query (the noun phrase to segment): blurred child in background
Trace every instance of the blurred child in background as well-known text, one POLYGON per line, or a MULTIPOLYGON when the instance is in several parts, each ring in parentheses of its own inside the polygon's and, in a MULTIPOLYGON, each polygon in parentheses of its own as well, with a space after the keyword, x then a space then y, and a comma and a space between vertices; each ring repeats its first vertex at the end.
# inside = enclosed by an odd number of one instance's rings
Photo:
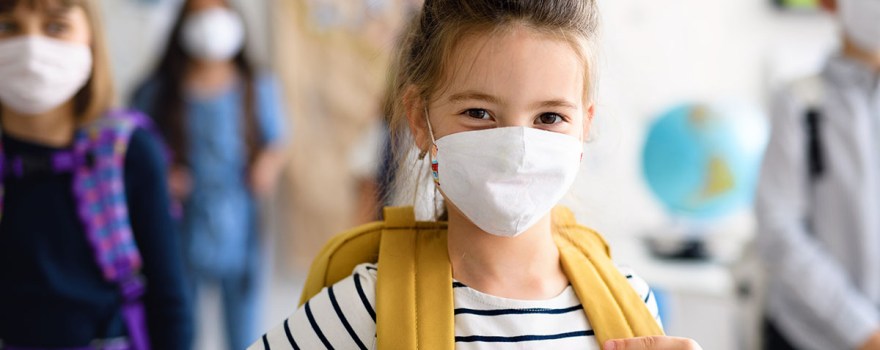
POLYGON ((821 0, 822 7, 836 16, 842 28, 841 50, 829 59, 820 75, 796 81, 781 92, 774 102, 772 137, 765 157, 757 199, 757 214, 760 230, 757 240, 770 277, 765 330, 765 349, 880 349, 880 202, 880 0, 821 0))
POLYGON ((163 149, 144 128, 148 124, 138 113, 110 110, 113 94, 108 56, 96 5, 94 0, 0 0, 0 119, 3 129, 0 157, 0 199, 2 211, 0 235, 0 349, 190 349, 192 336, 191 308, 187 296, 178 236, 171 218, 163 149))
POLYGON ((191 0, 186 2, 172 30, 167 49, 156 71, 138 90, 133 99, 133 105, 146 111, 156 121, 172 148, 174 164, 169 177, 172 194, 183 203, 182 227, 186 260, 195 277, 194 288, 207 282, 219 285, 222 295, 226 335, 230 349, 242 349, 256 336, 259 323, 261 272, 265 255, 261 251, 257 198, 272 194, 282 167, 283 113, 278 88, 272 77, 257 72, 244 53, 246 33, 242 17, 224 0, 191 0))

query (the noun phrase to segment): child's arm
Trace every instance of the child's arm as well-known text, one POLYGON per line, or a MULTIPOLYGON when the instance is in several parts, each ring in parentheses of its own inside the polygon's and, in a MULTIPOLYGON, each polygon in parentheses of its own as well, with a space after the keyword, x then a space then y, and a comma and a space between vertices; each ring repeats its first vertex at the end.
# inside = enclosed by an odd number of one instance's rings
POLYGON ((357 267, 354 274, 328 288, 324 289, 296 311, 287 319, 249 347, 249 350, 276 349, 376 349, 375 296, 376 270, 374 265, 363 264, 357 267))
POLYGON ((147 281, 147 289, 144 299, 152 349, 187 350, 192 346, 193 322, 192 308, 188 298, 179 238, 170 214, 170 202, 166 181, 166 167, 160 146, 146 131, 138 130, 133 135, 126 155, 125 174, 127 200, 133 233, 143 260, 143 273, 147 281))
POLYGON ((264 73, 257 78, 256 85, 258 127, 262 142, 262 146, 249 173, 249 183, 252 191, 260 197, 272 194, 285 164, 286 156, 285 148, 287 144, 286 115, 282 97, 282 92, 277 82, 271 75, 264 73))
POLYGON ((257 77, 255 86, 257 109, 258 127, 262 142, 266 148, 275 148, 287 142, 287 110, 282 97, 282 91, 276 79, 271 75, 267 73, 262 73, 257 77))

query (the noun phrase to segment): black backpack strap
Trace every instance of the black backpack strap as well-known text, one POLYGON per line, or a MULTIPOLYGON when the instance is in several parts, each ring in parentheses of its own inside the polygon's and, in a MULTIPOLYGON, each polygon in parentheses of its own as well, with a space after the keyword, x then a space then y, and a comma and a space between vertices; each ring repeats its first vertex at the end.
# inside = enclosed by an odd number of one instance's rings
POLYGON ((824 104, 825 86, 824 78, 820 75, 814 75, 802 78, 793 82, 791 87, 791 91, 796 102, 804 107, 802 114, 805 137, 805 142, 804 147, 807 164, 806 170, 811 184, 822 178, 827 170, 827 162, 825 155, 821 129, 822 129, 823 117, 822 105, 824 104))
POLYGON ((806 133, 807 167, 810 181, 814 182, 820 179, 824 174, 826 169, 821 132, 822 114, 818 107, 809 107, 805 113, 805 129, 806 133))

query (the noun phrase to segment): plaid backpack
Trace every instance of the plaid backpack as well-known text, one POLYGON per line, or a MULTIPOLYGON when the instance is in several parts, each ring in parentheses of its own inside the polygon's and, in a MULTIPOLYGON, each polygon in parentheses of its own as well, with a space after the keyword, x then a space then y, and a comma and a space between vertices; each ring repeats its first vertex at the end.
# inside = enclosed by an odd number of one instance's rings
MULTIPOLYGON (((54 153, 50 158, 21 156, 6 156, 0 143, 0 211, 1 214, 4 196, 3 177, 23 177, 30 173, 37 172, 73 173, 73 192, 80 220, 83 224, 87 238, 104 278, 117 285, 123 302, 122 311, 128 334, 128 345, 113 350, 150 350, 142 296, 145 292, 145 282, 141 273, 142 261, 132 233, 127 206, 123 171, 126 152, 132 135, 137 128, 153 130, 151 121, 142 114, 128 111, 116 111, 108 114, 99 120, 85 126, 76 132, 71 149, 54 153)), ((5 349, 14 349, 6 345, 5 349)))

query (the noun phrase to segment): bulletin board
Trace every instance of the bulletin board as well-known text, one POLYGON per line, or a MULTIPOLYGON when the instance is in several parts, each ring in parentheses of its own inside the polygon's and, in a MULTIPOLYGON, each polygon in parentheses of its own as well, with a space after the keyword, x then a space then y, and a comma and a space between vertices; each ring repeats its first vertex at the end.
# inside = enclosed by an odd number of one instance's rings
POLYGON ((292 116, 292 159, 286 183, 288 203, 283 226, 291 231, 282 237, 283 251, 289 252, 286 263, 290 266, 302 268, 308 266, 318 250, 332 235, 352 226, 356 200, 356 187, 348 157, 355 143, 381 115, 381 107, 391 57, 399 32, 421 2, 416 0, 285 0, 274 2, 273 61, 285 87, 287 104, 292 116))
POLYGON ((806 11, 817 11, 820 7, 819 0, 772 0, 775 5, 781 9, 787 10, 806 11))

